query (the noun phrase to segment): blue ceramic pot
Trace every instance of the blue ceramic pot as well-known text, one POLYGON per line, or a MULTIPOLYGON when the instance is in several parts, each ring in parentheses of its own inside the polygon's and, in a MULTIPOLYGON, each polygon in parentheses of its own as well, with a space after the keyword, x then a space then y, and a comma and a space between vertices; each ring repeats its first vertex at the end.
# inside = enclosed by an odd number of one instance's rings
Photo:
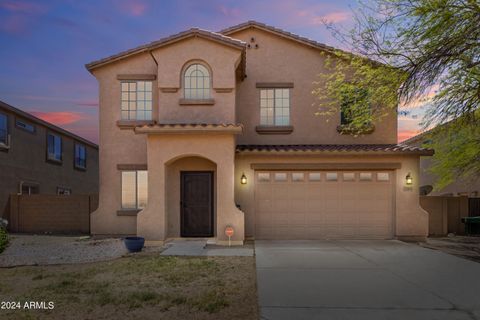
POLYGON ((137 252, 141 251, 144 246, 145 240, 143 237, 126 237, 125 239, 124 237, 124 242, 127 249, 131 252, 137 252))

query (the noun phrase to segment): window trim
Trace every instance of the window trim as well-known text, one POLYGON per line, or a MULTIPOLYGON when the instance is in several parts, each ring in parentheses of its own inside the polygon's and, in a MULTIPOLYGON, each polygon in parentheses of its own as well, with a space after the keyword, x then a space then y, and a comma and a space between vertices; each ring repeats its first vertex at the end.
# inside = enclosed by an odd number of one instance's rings
POLYGON ((10 122, 9 118, 9 114, 4 112, 0 112, 0 116, 1 115, 5 116, 6 122, 6 141, 4 142, 0 141, 0 150, 3 151, 8 151, 10 148, 10 126, 9 122, 10 122))
MULTIPOLYGON (((152 122, 154 118, 153 110, 155 109, 154 104, 154 80, 136 79, 124 79, 119 81, 120 86, 120 118, 117 122, 127 123, 130 122, 152 122), (152 119, 144 119, 139 120, 137 112, 138 110, 138 82, 143 82, 147 83, 147 82, 151 83, 151 110, 143 109, 143 112, 149 111, 152 119), (135 118, 130 120, 130 116, 126 119, 123 118, 123 109, 122 105, 123 101, 123 95, 122 84, 125 83, 136 83, 136 88, 135 92, 136 98, 135 103, 137 104, 135 110, 135 118)), ((130 106, 128 106, 127 113, 130 114, 130 106)), ((130 95, 130 89, 126 92, 130 95)), ((142 101, 146 102, 149 101, 145 99, 142 101)), ((130 103, 130 99, 127 99, 128 103, 130 103)), ((149 91, 143 90, 144 93, 149 91)))
POLYGON ((138 172, 141 171, 146 171, 147 173, 147 207, 148 205, 148 170, 120 170, 120 210, 116 211, 118 215, 118 212, 136 211, 138 212, 146 208, 146 206, 143 208, 139 208, 138 205, 138 172), (124 180, 123 173, 125 172, 135 172, 135 208, 127 208, 123 206, 123 178, 124 180))
MULTIPOLYGON (((212 96, 213 82, 213 74, 212 70, 209 65, 205 62, 201 60, 194 60, 188 62, 184 65, 182 69, 180 82, 183 93, 180 100, 180 105, 196 105, 194 104, 203 105, 214 105, 214 100, 212 96), (186 95, 186 73, 188 69, 195 65, 201 65, 206 69, 208 73, 209 81, 208 96, 203 98, 188 98, 186 95), (202 103, 202 101, 206 101, 206 103, 202 103)), ((204 90, 206 88, 201 88, 204 90)))
POLYGON ((87 169, 87 159, 88 155, 87 151, 87 147, 85 144, 75 141, 74 140, 73 146, 74 144, 73 151, 73 163, 74 169, 81 171, 86 171, 87 169), (80 166, 77 165, 76 160, 76 148, 77 144, 79 146, 83 146, 85 150, 85 165, 84 167, 80 166))
POLYGON ((45 152, 46 156, 46 161, 53 164, 62 165, 63 163, 63 146, 64 148, 63 141, 63 137, 59 134, 57 134, 47 130, 46 135, 46 148, 45 152), (60 138, 60 160, 54 159, 49 158, 48 147, 48 137, 49 135, 56 136, 60 138))
POLYGON ((260 87, 258 91, 259 106, 260 114, 259 118, 260 118, 259 124, 256 128, 257 133, 272 133, 277 134, 290 133, 294 130, 291 121, 291 112, 292 90, 293 87, 278 87, 272 86, 274 87, 260 87), (276 124, 276 103, 275 92, 280 89, 284 89, 289 91, 288 100, 288 109, 289 113, 288 120, 288 124, 276 124), (262 97, 261 99, 261 94, 262 90, 273 90, 273 124, 262 124, 261 109, 262 111, 261 103, 262 97), (280 128, 275 130, 271 128, 280 128), (263 127, 266 130, 262 130, 263 127))

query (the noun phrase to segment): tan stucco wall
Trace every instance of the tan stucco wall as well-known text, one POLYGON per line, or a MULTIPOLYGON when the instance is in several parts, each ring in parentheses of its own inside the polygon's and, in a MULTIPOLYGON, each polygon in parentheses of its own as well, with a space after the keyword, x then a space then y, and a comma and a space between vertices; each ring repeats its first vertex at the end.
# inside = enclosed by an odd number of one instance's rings
MULTIPOLYGON (((166 184, 168 186, 166 190, 166 197, 167 205, 166 209, 167 215, 167 238, 176 238, 180 237, 180 186, 181 182, 180 171, 214 171, 214 192, 213 196, 215 204, 216 200, 215 198, 216 192, 216 165, 212 162, 204 158, 198 157, 187 157, 185 158, 181 158, 168 165, 166 169, 166 173, 167 177, 166 184)), ((216 220, 215 206, 214 207, 214 223, 216 220)))
POLYGON ((239 144, 366 144, 382 143, 380 144, 397 143, 397 115, 393 112, 380 122, 375 124, 376 130, 371 134, 356 138, 348 135, 340 135, 335 129, 340 123, 340 114, 335 115, 327 123, 326 118, 313 115, 317 110, 317 106, 312 106, 314 99, 311 93, 314 87, 313 81, 319 81, 318 74, 325 72, 324 59, 318 50, 255 28, 250 28, 230 35, 233 37, 250 43, 250 37, 255 37, 255 44, 259 45, 258 49, 251 48, 246 50, 246 70, 247 78, 238 84, 237 93, 237 121, 245 125, 245 131, 238 139, 239 144), (291 124, 294 128, 293 134, 285 135, 258 135, 254 127, 260 124, 259 95, 260 90, 256 87, 256 82, 293 82, 295 87, 291 89, 291 124))
POLYGON ((328 122, 323 118, 314 116, 317 106, 312 106, 314 99, 311 93, 318 74, 324 70, 324 61, 317 50, 257 29, 247 29, 231 36, 250 42, 252 35, 260 48, 247 49, 247 77, 243 82, 237 79, 235 73, 241 58, 241 51, 202 38, 192 38, 152 51, 158 65, 148 53, 138 54, 94 70, 94 74, 100 85, 100 205, 98 210, 92 214, 92 234, 138 234, 150 240, 163 240, 178 234, 178 212, 177 189, 180 182, 176 175, 181 166, 190 168, 210 166, 206 160, 196 161, 192 158, 177 160, 184 157, 203 157, 216 165, 216 235, 220 241, 225 241, 224 229, 227 224, 234 225, 236 232, 233 240, 242 241, 244 234, 244 218, 247 235, 254 236, 254 200, 253 171, 249 168, 252 161, 276 162, 332 162, 379 162, 396 161, 402 163, 402 168, 396 171, 395 207, 396 236, 425 236, 428 232, 428 217, 418 204, 418 156, 318 156, 270 157, 234 156, 235 144, 384 144, 397 142, 397 119, 394 113, 377 123, 374 133, 360 137, 341 135, 335 130, 340 121, 339 114, 328 122), (119 74, 156 74, 159 80, 154 81, 153 104, 153 120, 165 123, 216 123, 235 122, 244 124, 244 133, 235 139, 232 135, 153 135, 135 134, 132 129, 122 130, 115 124, 120 118, 120 81, 115 77, 119 74), (256 82, 293 82, 291 106, 291 123, 294 127, 293 133, 288 135, 258 135, 254 129, 259 123, 259 91, 256 87, 256 82), (121 201, 121 172, 117 170, 117 164, 148 164, 149 176, 149 205, 137 216, 117 216, 121 201), (181 71, 188 61, 202 60, 212 71, 213 84, 211 94, 216 104, 204 106, 181 106, 178 101, 184 96, 181 86, 181 71), (408 171, 414 176, 414 186, 405 190, 404 179, 408 171), (251 183, 243 186, 239 184, 240 176, 244 171, 251 183), (235 207, 235 201, 242 206, 245 215, 235 207), (232 88, 221 93, 215 92, 216 88, 221 89, 232 88), (171 165, 168 171, 165 165, 171 165))
POLYGON ((159 111, 159 120, 163 123, 235 123, 235 70, 241 59, 241 50, 232 48, 201 38, 191 38, 151 52, 158 62, 158 88, 178 88, 178 92, 159 92, 159 100, 161 104, 159 111), (184 68, 195 61, 206 65, 211 71, 212 86, 211 97, 215 101, 215 105, 207 105, 179 106, 179 100, 184 97, 182 78, 184 68), (231 88, 231 92, 216 93, 216 88, 231 88))
POLYGON ((205 158, 216 164, 216 187, 217 191, 215 207, 217 212, 216 219, 216 237, 218 242, 227 241, 224 231, 226 226, 231 224, 235 229, 235 234, 232 238, 233 241, 244 241, 244 214, 236 208, 234 200, 234 161, 235 143, 233 135, 199 135, 182 134, 178 135, 148 135, 148 164, 149 168, 148 189, 148 206, 137 215, 137 234, 144 237, 150 241, 162 241, 166 239, 168 232, 167 227, 169 223, 166 204, 168 203, 165 190, 170 189, 166 177, 166 165, 184 157, 189 157, 193 156, 205 158))
POLYGON ((428 235, 428 214, 420 207, 418 190, 419 184, 419 165, 417 156, 375 156, 359 155, 351 154, 353 155, 337 156, 330 155, 318 156, 294 156, 280 155, 274 156, 256 155, 237 155, 236 161, 235 178, 235 199, 236 203, 241 205, 241 209, 245 214, 245 233, 247 237, 253 237, 255 230, 255 201, 254 170, 250 168, 252 163, 376 163, 401 163, 401 168, 395 170, 395 179, 396 179, 393 204, 395 204, 394 212, 395 218, 394 232, 396 237, 424 237, 428 235), (413 183, 410 187, 405 185, 405 177, 409 172, 413 178, 413 183), (245 185, 240 184, 240 177, 244 172, 249 182, 245 185))
MULTIPOLYGON (((145 53, 106 66, 95 71, 94 74, 99 83, 99 120, 100 134, 99 139, 100 151, 99 155, 100 175, 99 187, 100 191, 99 198, 99 208, 91 216, 91 233, 96 234, 136 234, 136 217, 128 216, 117 216, 117 210, 121 209, 121 172, 117 170, 117 164, 146 164, 147 160, 146 137, 142 135, 137 135, 131 130, 121 130, 115 122, 121 119, 121 83, 117 78, 117 74, 156 74, 156 65, 150 55, 145 53)), ((153 91, 153 117, 156 118, 158 113, 158 92, 153 91)), ((155 81, 152 87, 157 87, 155 81)))

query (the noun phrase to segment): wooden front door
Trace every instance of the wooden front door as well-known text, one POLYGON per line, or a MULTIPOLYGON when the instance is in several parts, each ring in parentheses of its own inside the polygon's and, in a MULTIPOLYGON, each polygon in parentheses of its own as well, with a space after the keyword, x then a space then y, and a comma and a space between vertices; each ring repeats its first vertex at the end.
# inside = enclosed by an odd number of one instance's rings
POLYGON ((184 237, 213 237, 213 171, 191 172, 185 171, 181 173, 181 236, 184 237))

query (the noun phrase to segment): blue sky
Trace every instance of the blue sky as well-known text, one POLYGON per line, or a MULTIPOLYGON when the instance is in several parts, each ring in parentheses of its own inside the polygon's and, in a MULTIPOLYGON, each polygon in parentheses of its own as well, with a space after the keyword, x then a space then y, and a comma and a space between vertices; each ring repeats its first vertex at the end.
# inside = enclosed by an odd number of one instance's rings
MULTIPOLYGON (((321 22, 327 20, 347 30, 351 25, 352 10, 358 6, 355 0, 327 1, 323 0, 229 1, 213 0, 209 1, 97 0, 57 0, 51 1, 15 0, 0 0, 0 91, 0 100, 45 119, 92 141, 98 142, 98 92, 96 80, 84 69, 84 64, 192 27, 198 27, 215 31, 249 20, 257 20, 315 40, 336 46, 340 46, 321 22)), ((413 111, 412 115, 399 119, 400 139, 418 131, 418 118, 413 111)))

